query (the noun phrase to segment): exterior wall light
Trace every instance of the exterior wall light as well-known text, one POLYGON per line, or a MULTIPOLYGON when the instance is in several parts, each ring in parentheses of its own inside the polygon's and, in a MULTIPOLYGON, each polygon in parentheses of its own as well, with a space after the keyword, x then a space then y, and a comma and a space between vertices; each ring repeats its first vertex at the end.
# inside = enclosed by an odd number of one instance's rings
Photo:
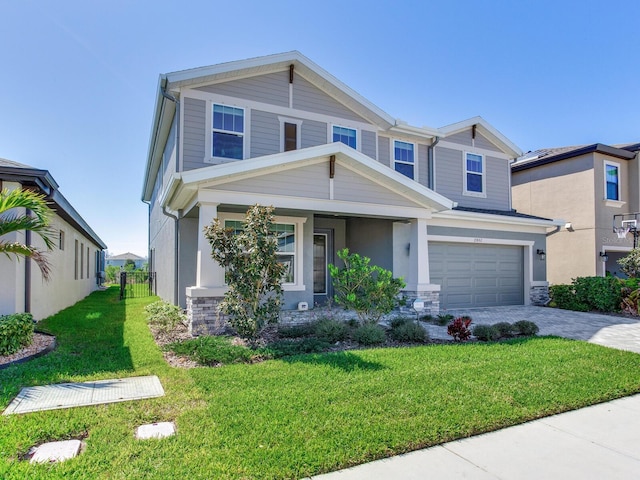
POLYGON ((600 252, 599 254, 601 261, 606 263, 607 262, 609 258, 608 259, 608 254, 605 252, 600 252))
POLYGON ((539 257, 540 260, 545 260, 546 256, 546 254, 544 250, 542 249, 537 249, 536 253, 539 257))

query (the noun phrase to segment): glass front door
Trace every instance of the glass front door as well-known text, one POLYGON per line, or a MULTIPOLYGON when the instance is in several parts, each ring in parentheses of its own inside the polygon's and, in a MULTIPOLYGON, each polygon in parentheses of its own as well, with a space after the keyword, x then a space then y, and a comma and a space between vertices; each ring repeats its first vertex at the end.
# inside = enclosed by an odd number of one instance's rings
POLYGON ((323 304, 333 295, 331 287, 331 283, 327 265, 333 262, 332 245, 333 241, 332 236, 332 231, 327 229, 319 229, 314 232, 313 255, 313 275, 314 301, 319 304, 323 304))

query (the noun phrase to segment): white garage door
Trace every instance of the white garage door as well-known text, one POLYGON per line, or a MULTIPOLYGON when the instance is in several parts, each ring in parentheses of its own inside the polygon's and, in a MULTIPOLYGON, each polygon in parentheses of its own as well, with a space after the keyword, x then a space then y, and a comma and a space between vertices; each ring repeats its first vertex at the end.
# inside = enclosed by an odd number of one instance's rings
POLYGON ((441 285, 441 308, 460 308, 511 305, 520 305, 524 303, 523 247, 517 246, 429 242, 429 262, 431 283, 441 285))

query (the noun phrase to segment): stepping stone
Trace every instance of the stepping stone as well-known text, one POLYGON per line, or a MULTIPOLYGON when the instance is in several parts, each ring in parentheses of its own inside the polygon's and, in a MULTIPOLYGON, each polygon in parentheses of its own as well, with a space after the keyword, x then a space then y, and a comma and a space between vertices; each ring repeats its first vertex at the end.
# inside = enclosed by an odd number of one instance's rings
POLYGON ((65 441, 60 441, 45 443, 36 448, 34 453, 30 460, 30 463, 54 463, 61 462, 76 457, 80 451, 82 444, 81 440, 67 440, 65 441))
POLYGON ((139 426, 136 430, 136 439, 142 440, 146 439, 157 438, 163 438, 175 435, 175 425, 171 422, 160 422, 156 423, 139 426))

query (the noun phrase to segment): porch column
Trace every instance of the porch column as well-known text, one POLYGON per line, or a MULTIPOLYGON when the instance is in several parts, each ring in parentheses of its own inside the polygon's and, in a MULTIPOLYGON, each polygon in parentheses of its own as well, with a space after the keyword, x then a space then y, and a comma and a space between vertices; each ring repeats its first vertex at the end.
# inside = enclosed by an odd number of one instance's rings
POLYGON ((422 291, 428 286, 430 281, 429 272, 428 255, 427 226, 426 219, 420 218, 416 219, 412 219, 410 225, 409 269, 409 273, 406 281, 407 285, 406 289, 410 291, 422 291))
POLYGON ((224 270, 211 256, 211 246, 204 233, 205 228, 210 225, 214 218, 217 218, 217 203, 199 203, 199 211, 198 234, 196 273, 196 287, 208 289, 212 287, 217 288, 224 287, 225 283, 224 278, 224 270))

